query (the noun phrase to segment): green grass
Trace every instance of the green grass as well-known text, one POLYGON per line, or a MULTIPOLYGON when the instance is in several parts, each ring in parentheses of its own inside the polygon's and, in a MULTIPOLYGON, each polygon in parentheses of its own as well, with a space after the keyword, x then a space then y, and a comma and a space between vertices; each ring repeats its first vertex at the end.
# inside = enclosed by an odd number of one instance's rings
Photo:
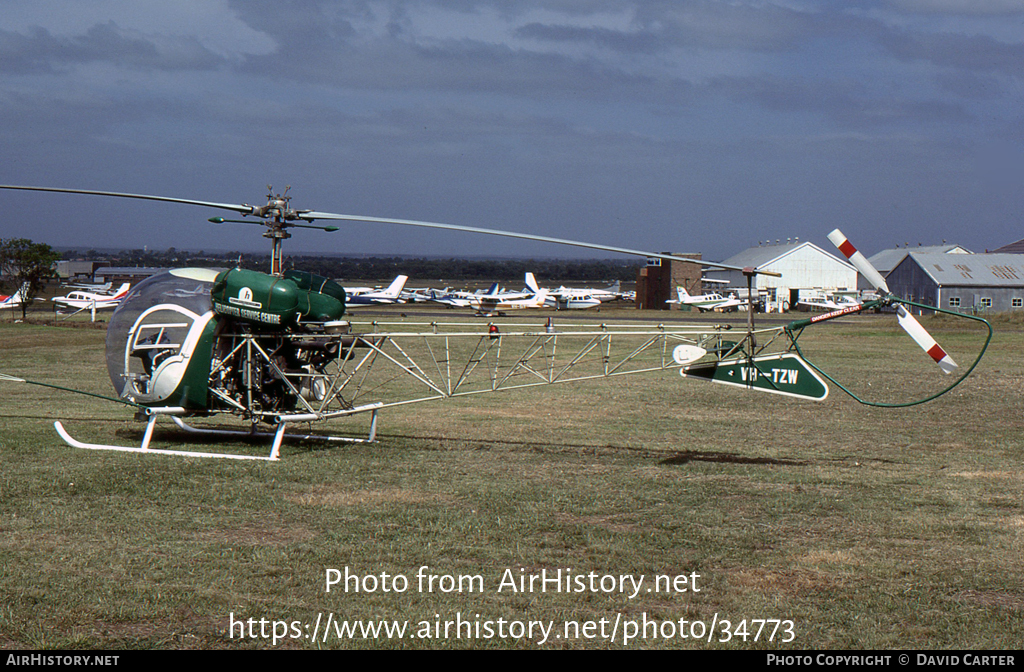
MULTIPOLYGON (((835 389, 822 403, 802 402, 658 374, 510 392, 399 408, 382 415, 378 444, 347 447, 286 443, 281 463, 259 464, 84 451, 64 446, 51 426, 59 418, 82 439, 130 445, 142 436, 128 409, 95 398, 0 382, 0 648, 248 648, 273 646, 272 640, 231 637, 228 618, 314 623, 319 615, 351 619, 406 619, 416 623, 463 618, 556 621, 642 620, 792 619, 794 642, 696 642, 678 637, 635 639, 629 646, 683 648, 912 648, 1017 649, 1024 638, 1024 497, 1024 335, 1018 322, 997 322, 994 342, 975 374, 948 395, 923 406, 889 410, 861 406, 835 389), (496 590, 506 569, 517 575, 560 569, 616 575, 699 575, 700 593, 516 593, 496 590), (328 567, 365 575, 404 575, 411 583, 406 593, 324 591, 328 567), (434 574, 483 577, 483 592, 420 592, 414 579, 424 564, 434 574)), ((860 316, 808 331, 801 343, 822 367, 870 393, 915 395, 941 377, 886 316, 860 316)), ((111 392, 103 360, 103 330, 0 323, 0 371, 107 395, 111 392)), ((537 647, 539 638, 348 639, 331 636, 324 641, 284 638, 278 648, 537 647)), ((924 323, 965 364, 971 334, 944 318, 924 323)), ((548 640, 543 648, 622 648, 619 641, 579 638, 548 640)), ((235 442, 187 445, 191 449, 266 453, 266 446, 235 442)), ((180 434, 158 431, 154 447, 184 447, 180 434)), ((351 432, 365 432, 365 417, 350 422, 351 432)), ((603 311, 608 320, 637 313, 603 311)))

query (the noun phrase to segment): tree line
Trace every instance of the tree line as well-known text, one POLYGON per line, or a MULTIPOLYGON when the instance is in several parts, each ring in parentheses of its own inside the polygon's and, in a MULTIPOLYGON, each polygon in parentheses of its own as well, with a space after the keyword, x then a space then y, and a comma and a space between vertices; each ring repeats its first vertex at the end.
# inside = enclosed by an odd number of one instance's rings
MULTIPOLYGON (((334 279, 389 279, 401 273, 422 282, 498 281, 521 281, 526 272, 532 272, 543 282, 595 282, 634 281, 643 262, 615 259, 593 260, 565 259, 488 259, 381 257, 360 257, 354 258, 323 255, 290 255, 285 258, 285 268, 311 272, 334 279)), ((114 253, 91 250, 81 252, 74 250, 62 253, 64 259, 98 260, 107 261, 114 266, 178 267, 183 266, 234 266, 265 271, 269 266, 269 255, 234 251, 216 253, 203 251, 189 252, 171 247, 164 251, 140 250, 124 250, 114 253)))
POLYGON ((56 276, 56 263, 62 256, 47 244, 34 242, 28 239, 0 239, 0 277, 3 281, 0 285, 5 290, 10 289, 12 294, 21 292, 21 302, 22 318, 25 319, 29 305, 36 295, 40 293, 47 282, 56 276))

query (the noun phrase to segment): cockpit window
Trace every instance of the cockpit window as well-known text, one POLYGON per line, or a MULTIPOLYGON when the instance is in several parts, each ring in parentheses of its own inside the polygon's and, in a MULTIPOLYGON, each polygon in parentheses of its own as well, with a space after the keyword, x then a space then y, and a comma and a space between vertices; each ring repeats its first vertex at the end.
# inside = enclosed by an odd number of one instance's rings
POLYGON ((211 311, 210 287, 219 270, 209 269, 174 269, 154 276, 135 286, 112 316, 106 339, 106 360, 111 381, 118 395, 137 399, 144 402, 158 400, 172 380, 171 359, 182 357, 182 349, 187 347, 189 336, 198 319, 211 311), (161 371, 165 374, 159 391, 154 386, 154 376, 161 371))

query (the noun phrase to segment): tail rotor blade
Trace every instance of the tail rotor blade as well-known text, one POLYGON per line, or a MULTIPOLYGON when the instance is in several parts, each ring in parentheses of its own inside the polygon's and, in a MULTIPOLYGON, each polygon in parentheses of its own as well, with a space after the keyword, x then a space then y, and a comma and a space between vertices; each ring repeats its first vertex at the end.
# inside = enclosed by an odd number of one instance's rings
POLYGON ((927 331, 903 306, 899 305, 897 309, 898 323, 913 339, 940 367, 947 374, 953 373, 958 367, 956 363, 944 350, 927 331))
POLYGON ((856 249, 839 229, 835 229, 828 235, 828 239, 841 251, 867 281, 878 290, 883 291, 887 294, 891 293, 883 277, 870 263, 863 254, 856 249))
MULTIPOLYGON (((953 373, 958 367, 956 363, 917 320, 901 305, 897 305, 898 323, 911 337, 940 367, 947 374, 953 373)), ((839 229, 835 229, 828 236, 829 240, 841 251, 867 281, 878 290, 887 294, 892 294, 884 278, 856 248, 839 229)))

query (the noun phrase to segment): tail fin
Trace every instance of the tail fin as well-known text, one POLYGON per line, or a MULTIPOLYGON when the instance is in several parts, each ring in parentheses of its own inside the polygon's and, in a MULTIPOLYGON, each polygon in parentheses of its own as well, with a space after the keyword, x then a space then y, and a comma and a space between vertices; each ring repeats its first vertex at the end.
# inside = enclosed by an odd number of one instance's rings
POLYGON ((526 285, 532 292, 537 293, 539 290, 534 274, 531 272, 527 272, 525 275, 525 279, 526 285))
POLYGON ((408 278, 406 275, 398 275, 391 284, 382 294, 388 298, 397 298, 401 292, 408 278))
POLYGON ((113 295, 113 298, 121 298, 125 296, 130 288, 131 284, 130 282, 124 282, 119 288, 113 295))

